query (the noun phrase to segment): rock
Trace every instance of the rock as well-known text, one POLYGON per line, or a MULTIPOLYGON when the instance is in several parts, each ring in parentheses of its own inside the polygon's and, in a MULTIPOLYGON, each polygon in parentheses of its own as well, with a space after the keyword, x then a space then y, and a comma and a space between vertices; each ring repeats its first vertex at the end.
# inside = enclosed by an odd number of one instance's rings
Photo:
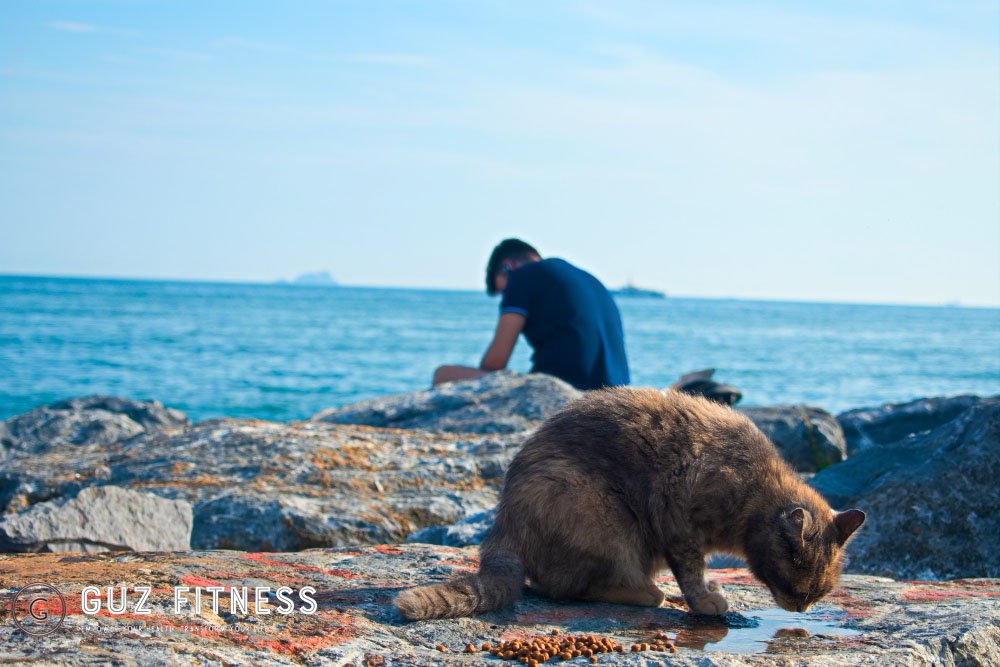
POLYGON ((560 409, 567 401, 579 396, 580 392, 560 379, 544 374, 520 374, 509 371, 497 371, 479 379, 444 384, 428 390, 379 398, 323 411, 312 417, 314 421, 357 424, 382 427, 473 433, 511 433, 529 430, 560 409))
MULTIPOLYGON (((0 625, 0 656, 9 663, 77 664, 81 662, 153 664, 358 665, 516 665, 480 652, 463 654, 465 645, 543 635, 601 635, 625 646, 625 652, 598 654, 599 664, 612 667, 667 662, 678 666, 895 665, 1000 665, 1000 580, 984 579, 943 582, 899 582, 871 576, 844 575, 839 588, 807 614, 777 611, 769 594, 745 569, 719 570, 712 574, 724 587, 732 609, 723 619, 687 615, 672 576, 657 579, 668 600, 660 609, 578 602, 556 602, 529 594, 513 607, 471 618, 410 623, 403 623, 391 603, 397 592, 406 587, 433 582, 477 566, 475 550, 419 545, 379 545, 287 554, 226 551, 116 556, 79 554, 28 554, 0 557, 0 577, 10 597, 23 585, 45 580, 64 596, 66 619, 47 636, 27 636, 8 621, 0 625), (251 602, 246 612, 229 607, 230 590, 271 588, 270 601, 280 586, 287 586, 296 608, 282 615, 266 604, 258 611, 251 602), (186 607, 174 612, 175 586, 188 588, 176 594, 194 606, 193 589, 223 586, 217 614, 204 593, 200 613, 186 607), (652 638, 657 632, 668 632, 679 653, 629 652, 631 644, 652 638), (101 615, 85 615, 82 605, 83 586, 96 586, 105 598, 101 615), (106 605, 106 589, 113 586, 119 601, 123 585, 128 595, 125 614, 110 613, 106 605), (150 586, 149 615, 131 613, 138 601, 137 586, 150 586), (310 615, 299 594, 313 586, 317 609, 310 615)), ((52 595, 47 608, 57 621, 60 602, 52 595)))
POLYGON ((177 551, 189 549, 192 524, 192 512, 190 504, 184 501, 169 500, 146 493, 140 493, 112 486, 96 486, 83 489, 76 497, 39 503, 19 514, 6 516, 0 519, 0 548, 4 551, 117 551, 121 550, 144 551, 177 551))
POLYGON ((850 571, 919 579, 947 579, 957 577, 1000 576, 1000 485, 1000 398, 980 399, 953 419, 927 432, 918 433, 892 444, 863 449, 843 463, 827 468, 810 481, 838 509, 857 506, 869 513, 866 523, 851 543, 850 571))
POLYGON ((115 397, 94 395, 50 404, 7 420, 0 429, 0 457, 14 451, 40 453, 52 447, 96 445, 109 445, 147 432, 182 429, 191 423, 181 411, 165 407, 157 401, 137 401, 115 397))
POLYGON ((487 511, 474 514, 448 526, 431 526, 413 533, 407 537, 407 542, 432 544, 459 547, 477 545, 482 542, 495 519, 496 512, 494 508, 487 511))
POLYGON ((853 455, 859 451, 875 446, 897 442, 912 435, 929 431, 950 421, 983 399, 976 396, 965 395, 946 398, 924 398, 900 404, 887 404, 874 408, 863 408, 844 412, 836 417, 843 429, 849 455, 853 455))
POLYGON ((746 414, 775 444, 787 462, 796 470, 802 472, 815 472, 846 458, 847 450, 843 432, 837 420, 829 413, 819 408, 802 405, 738 408, 739 412, 746 414))
POLYGON ((203 422, 178 433, 152 432, 105 446, 53 446, 36 455, 15 451, 2 465, 1 491, 8 511, 20 511, 43 498, 65 495, 95 484, 109 484, 192 503, 194 514, 193 547, 256 550, 287 550, 404 540, 411 533, 429 525, 448 524, 494 506, 505 469, 524 436, 464 435, 309 422, 289 423, 227 419, 203 422))

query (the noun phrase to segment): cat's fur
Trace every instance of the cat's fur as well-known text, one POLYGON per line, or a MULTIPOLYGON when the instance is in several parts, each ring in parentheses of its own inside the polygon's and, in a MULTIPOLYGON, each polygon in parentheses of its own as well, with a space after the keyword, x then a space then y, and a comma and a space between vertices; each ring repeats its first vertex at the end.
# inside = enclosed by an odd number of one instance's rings
POLYGON ((782 460, 773 444, 749 419, 726 406, 677 392, 663 393, 654 389, 618 388, 589 392, 546 421, 527 441, 508 469, 494 525, 481 545, 479 572, 456 576, 447 583, 404 590, 396 597, 396 607, 410 620, 463 616, 510 606, 521 594, 526 575, 534 587, 554 598, 659 606, 665 597, 654 582, 659 570, 671 568, 691 612, 723 615, 729 606, 717 583, 705 580, 705 557, 712 552, 725 552, 745 557, 754 575, 767 585, 781 608, 802 611, 835 588, 840 573, 845 542, 866 518, 860 509, 837 513, 782 460))

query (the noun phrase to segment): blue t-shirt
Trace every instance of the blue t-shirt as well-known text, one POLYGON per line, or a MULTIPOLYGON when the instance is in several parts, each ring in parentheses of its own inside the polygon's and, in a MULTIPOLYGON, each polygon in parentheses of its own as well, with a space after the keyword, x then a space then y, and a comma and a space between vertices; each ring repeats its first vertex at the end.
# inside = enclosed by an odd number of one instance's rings
POLYGON ((550 374, 561 378, 581 390, 629 384, 629 376, 620 314, 611 294, 595 277, 561 259, 552 258, 525 264, 509 274, 500 305, 500 313, 519 313, 527 318, 522 332, 534 350, 532 371, 550 374))

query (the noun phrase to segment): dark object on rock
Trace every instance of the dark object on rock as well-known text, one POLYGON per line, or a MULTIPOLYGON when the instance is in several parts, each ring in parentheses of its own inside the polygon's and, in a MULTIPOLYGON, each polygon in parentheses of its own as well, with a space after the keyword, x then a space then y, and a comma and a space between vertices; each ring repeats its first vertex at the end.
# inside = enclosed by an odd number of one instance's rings
POLYGON ((981 400, 978 396, 963 395, 952 397, 923 398, 904 403, 883 405, 879 407, 855 409, 838 415, 837 419, 843 428, 849 456, 870 447, 898 442, 906 437, 934 429, 950 421, 981 400))
POLYGON ((192 510, 189 503, 111 486, 96 486, 83 489, 74 497, 39 503, 18 514, 5 516, 0 521, 0 551, 116 551, 121 550, 144 551, 177 551, 189 549, 192 524, 192 510))
POLYGON ((0 458, 14 450, 37 453, 70 445, 80 446, 93 444, 108 445, 148 432, 183 429, 191 423, 181 411, 165 407, 157 401, 138 401, 115 397, 95 395, 58 402, 38 408, 0 423, 0 458))
POLYGON ((860 506, 871 516, 871 525, 860 532, 852 543, 849 571, 888 575, 910 579, 937 579, 959 577, 1000 576, 1000 484, 1000 397, 978 400, 951 420, 927 432, 912 435, 897 442, 863 449, 844 463, 828 468, 810 481, 836 507, 860 506))
POLYGON ((693 395, 699 395, 713 401, 727 405, 735 405, 742 397, 741 391, 732 386, 719 383, 711 379, 716 369, 712 368, 683 374, 669 389, 693 395))
POLYGON ((798 472, 815 472, 846 458, 846 446, 842 429, 833 415, 819 408, 802 405, 767 407, 746 407, 737 409, 752 420, 775 444, 786 461, 798 472))
POLYGON ((510 433, 529 430, 560 409, 567 401, 580 396, 580 392, 562 380, 545 374, 521 374, 509 371, 497 371, 478 379, 444 384, 428 390, 379 398, 323 411, 312 417, 313 421, 459 433, 510 433))

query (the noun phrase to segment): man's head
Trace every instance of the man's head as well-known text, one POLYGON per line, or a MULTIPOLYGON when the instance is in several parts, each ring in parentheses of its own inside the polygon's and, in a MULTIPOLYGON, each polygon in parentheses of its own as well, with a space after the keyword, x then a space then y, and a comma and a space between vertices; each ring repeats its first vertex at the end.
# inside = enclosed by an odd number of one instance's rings
POLYGON ((541 256, 535 248, 520 239, 510 238, 504 240, 493 249, 486 270, 486 290, 488 295, 493 296, 503 291, 506 281, 507 274, 526 263, 540 260, 541 256))

